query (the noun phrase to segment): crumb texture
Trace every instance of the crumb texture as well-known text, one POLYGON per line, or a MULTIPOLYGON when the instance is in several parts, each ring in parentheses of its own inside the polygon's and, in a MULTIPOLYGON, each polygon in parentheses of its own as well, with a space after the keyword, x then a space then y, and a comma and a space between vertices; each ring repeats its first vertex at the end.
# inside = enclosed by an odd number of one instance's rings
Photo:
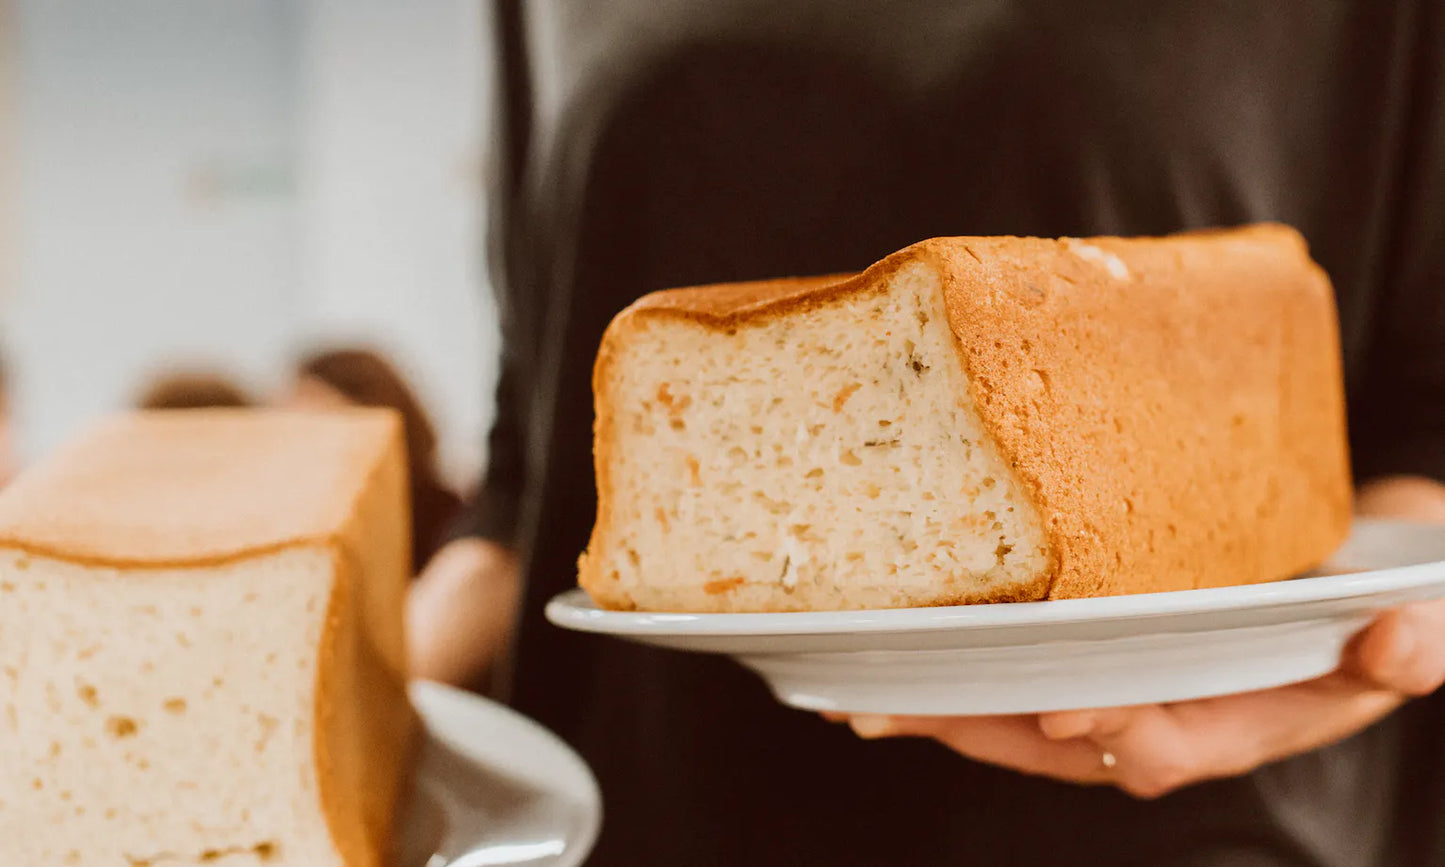
POLYGON ((993 445, 974 410, 949 325, 936 271, 919 265, 900 271, 886 291, 853 294, 833 304, 724 333, 694 322, 658 321, 640 323, 614 361, 607 475, 611 482, 610 531, 600 549, 595 589, 624 604, 683 610, 721 610, 757 606, 781 609, 884 607, 1037 596, 1048 557, 1038 515, 993 445))
POLYGON ((86 867, 167 867, 215 863, 275 867, 341 865, 320 805, 314 743, 318 654, 335 570, 327 550, 299 548, 216 569, 203 577, 178 569, 117 573, 9 551, 0 554, 0 795, 0 863, 86 867))

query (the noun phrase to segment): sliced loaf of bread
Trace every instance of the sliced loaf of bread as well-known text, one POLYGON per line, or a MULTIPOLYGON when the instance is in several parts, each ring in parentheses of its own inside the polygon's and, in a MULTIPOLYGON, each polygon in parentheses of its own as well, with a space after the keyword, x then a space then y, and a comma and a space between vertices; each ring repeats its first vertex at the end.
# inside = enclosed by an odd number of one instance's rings
POLYGON ((406 695, 402 608, 409 561, 406 474, 399 421, 388 412, 366 410, 320 415, 189 409, 125 416, 103 424, 29 473, 0 495, 0 799, 0 864, 90 867, 175 867, 206 864, 281 867, 378 867, 389 863, 394 810, 405 789, 416 726, 406 695))
POLYGON ((879 608, 1096 596, 1270 581, 1293 576, 1326 558, 1347 532, 1351 510, 1339 337, 1330 283, 1294 230, 1266 225, 1142 239, 939 238, 911 246, 857 275, 710 286, 653 293, 622 312, 606 331, 595 369, 598 518, 579 578, 596 602, 610 608, 710 612, 879 608))

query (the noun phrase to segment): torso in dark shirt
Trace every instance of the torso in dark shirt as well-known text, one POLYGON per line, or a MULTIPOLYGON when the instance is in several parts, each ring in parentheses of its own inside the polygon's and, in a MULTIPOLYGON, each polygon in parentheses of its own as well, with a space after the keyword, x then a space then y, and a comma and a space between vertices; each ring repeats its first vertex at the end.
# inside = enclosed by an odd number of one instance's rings
POLYGON ((925 742, 860 743, 845 729, 775 704, 757 679, 726 660, 662 652, 556 630, 541 619, 546 599, 575 583, 575 561, 593 521, 590 364, 607 319, 642 293, 675 285, 852 270, 923 237, 954 234, 1123 235, 1278 219, 1302 230, 1335 282, 1340 303, 1358 474, 1445 471, 1445 12, 1439 2, 1375 0, 1156 2, 836 0, 517 0, 499 5, 503 127, 491 211, 506 350, 491 474, 476 511, 476 531, 506 539, 521 551, 528 584, 511 681, 513 702, 573 742, 599 774, 608 810, 595 865, 1409 865, 1414 854, 1386 849, 1394 821, 1430 826, 1429 755, 1408 743, 1417 817, 1395 811, 1400 721, 1241 780, 1202 785, 1151 803, 978 766, 925 742))

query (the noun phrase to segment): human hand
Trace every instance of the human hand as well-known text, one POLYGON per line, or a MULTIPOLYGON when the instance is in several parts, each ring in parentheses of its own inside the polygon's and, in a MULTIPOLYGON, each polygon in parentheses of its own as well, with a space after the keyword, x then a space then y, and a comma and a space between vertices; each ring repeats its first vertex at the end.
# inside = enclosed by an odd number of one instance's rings
POLYGON ((410 587, 407 604, 408 654, 412 677, 463 686, 473 684, 496 663, 509 641, 520 591, 517 562, 512 552, 496 543, 476 538, 462 538, 452 541, 436 553, 410 587))
MULTIPOLYGON (((1411 697, 1431 693, 1445 681, 1445 601, 1410 605, 1382 615, 1351 642, 1337 671, 1317 680, 1256 692, 1161 705, 990 717, 901 717, 855 716, 848 721, 861 737, 921 736, 934 738, 964 756, 1027 773, 1085 784, 1112 784, 1138 797, 1153 798, 1201 780, 1246 773, 1265 764, 1338 741, 1377 721, 1411 697)), ((1419 479, 1385 481, 1361 492, 1362 513, 1445 521, 1445 487, 1419 479)))

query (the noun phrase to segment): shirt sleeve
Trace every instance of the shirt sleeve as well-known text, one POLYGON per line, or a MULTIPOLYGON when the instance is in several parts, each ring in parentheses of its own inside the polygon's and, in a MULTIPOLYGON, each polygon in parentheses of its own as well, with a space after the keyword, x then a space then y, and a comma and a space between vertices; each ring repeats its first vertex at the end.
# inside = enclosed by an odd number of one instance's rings
POLYGON ((1421 34, 1422 56, 1406 138, 1396 231, 1392 234, 1393 249, 1382 275, 1384 290, 1375 313, 1372 345, 1364 379, 1351 398, 1352 445, 1358 482, 1390 475, 1421 475, 1445 482, 1445 13, 1437 13, 1421 34))
POLYGON ((530 124, 530 88, 524 46, 520 0, 490 0, 488 22, 495 66, 493 87, 487 211, 489 215, 487 241, 492 288, 501 326, 502 348, 501 369, 495 393, 495 416, 488 438, 488 464, 482 482, 450 530, 449 538, 473 537, 494 541, 515 548, 527 482, 526 395, 530 381, 524 376, 529 364, 521 349, 532 342, 528 328, 535 325, 539 295, 524 291, 523 278, 508 264, 528 261, 525 251, 515 249, 526 237, 518 228, 517 189, 526 154, 530 124))
POLYGON ((484 538, 511 547, 515 546, 526 476, 522 413, 518 392, 516 364, 504 352, 502 368, 497 385, 495 416, 488 438, 488 463, 482 482, 453 525, 449 535, 451 539, 466 537, 484 538))

